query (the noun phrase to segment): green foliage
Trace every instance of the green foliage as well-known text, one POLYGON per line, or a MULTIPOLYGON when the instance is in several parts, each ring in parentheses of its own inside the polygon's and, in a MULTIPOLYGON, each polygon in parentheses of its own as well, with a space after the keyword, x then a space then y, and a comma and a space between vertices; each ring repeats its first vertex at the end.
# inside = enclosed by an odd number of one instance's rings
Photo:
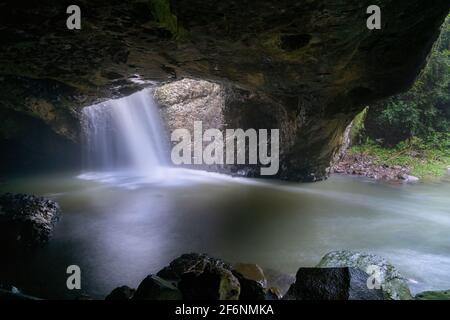
POLYGON ((411 89, 407 92, 390 98, 371 109, 370 117, 371 125, 370 124, 369 136, 375 139, 382 138, 387 145, 393 145, 400 141, 415 136, 425 139, 436 132, 448 132, 450 128, 450 15, 442 27, 442 32, 433 49, 427 65, 420 75, 411 89))
POLYGON ((427 65, 413 86, 408 92, 392 97, 381 103, 370 108, 365 124, 367 136, 365 142, 350 149, 349 153, 364 153, 374 158, 376 163, 380 165, 408 167, 412 175, 420 177, 443 175, 450 164, 450 15, 443 26, 441 34, 433 49, 427 65))
POLYGON ((150 6, 152 14, 160 25, 162 27, 171 32, 172 36, 177 40, 182 40, 186 38, 188 34, 186 30, 181 26, 179 25, 177 17, 171 12, 170 4, 170 0, 150 0, 150 6))
POLYGON ((422 178, 428 176, 439 176, 444 174, 450 164, 450 133, 435 133, 431 134, 425 139, 417 137, 412 137, 399 143, 393 148, 384 147, 369 138, 361 145, 354 146, 348 151, 351 153, 362 153, 374 157, 377 164, 391 166, 402 166, 410 168, 412 175, 422 178))

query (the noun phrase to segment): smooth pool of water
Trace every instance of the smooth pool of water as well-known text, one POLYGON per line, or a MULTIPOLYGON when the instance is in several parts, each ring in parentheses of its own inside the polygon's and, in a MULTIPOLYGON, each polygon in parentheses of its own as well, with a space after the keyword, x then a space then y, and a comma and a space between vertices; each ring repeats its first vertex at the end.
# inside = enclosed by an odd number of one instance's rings
POLYGON ((7 279, 30 294, 48 298, 70 298, 77 294, 66 289, 66 266, 77 264, 82 270, 82 292, 96 298, 103 298, 114 288, 121 285, 136 287, 146 275, 156 272, 182 253, 193 252, 205 252, 231 262, 248 262, 293 275, 300 266, 315 266, 328 251, 344 249, 365 251, 381 255, 389 260, 409 279, 412 291, 450 289, 450 180, 403 185, 388 184, 355 177, 335 176, 326 181, 310 184, 292 183, 236 178, 216 174, 179 169, 169 169, 166 174, 152 180, 131 178, 126 174, 93 173, 46 175, 0 180, 0 192, 24 192, 46 196, 60 202, 63 214, 48 245, 30 252, 19 253, 17 257, 7 257, 1 261, 0 278, 7 279))

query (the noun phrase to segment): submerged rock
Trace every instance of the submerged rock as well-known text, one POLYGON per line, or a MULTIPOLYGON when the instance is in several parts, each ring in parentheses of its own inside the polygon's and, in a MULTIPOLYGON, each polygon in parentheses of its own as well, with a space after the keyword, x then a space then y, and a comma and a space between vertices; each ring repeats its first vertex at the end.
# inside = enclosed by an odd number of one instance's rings
POLYGON ((0 236, 2 243, 13 244, 23 244, 29 246, 45 243, 49 240, 55 222, 59 219, 60 213, 60 207, 56 202, 45 198, 31 195, 6 193, 0 196, 0 236))
POLYGON ((442 291, 427 291, 419 293, 415 296, 415 299, 418 300, 450 300, 450 290, 446 290, 442 291))
POLYGON ((372 266, 376 266, 379 272, 378 276, 385 299, 400 300, 409 300, 413 298, 407 284, 407 280, 398 272, 396 268, 385 259, 377 255, 358 252, 345 251, 332 251, 324 256, 317 266, 319 268, 344 267, 352 267, 368 273, 368 268, 372 266))
POLYGON ((405 180, 407 181, 405 182, 418 182, 420 179, 418 177, 410 175, 407 175, 405 180))
POLYGON ((367 285, 368 274, 356 268, 300 268, 297 273, 296 278, 296 282, 292 284, 289 290, 283 299, 286 300, 383 300, 383 294, 381 290, 377 289, 369 289, 367 285))

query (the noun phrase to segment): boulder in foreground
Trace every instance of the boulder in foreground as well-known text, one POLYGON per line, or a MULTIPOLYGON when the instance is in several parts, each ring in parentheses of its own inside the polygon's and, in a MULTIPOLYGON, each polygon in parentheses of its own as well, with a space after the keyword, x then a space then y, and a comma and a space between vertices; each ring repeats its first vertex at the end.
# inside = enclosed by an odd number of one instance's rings
POLYGON ((59 219, 60 213, 60 207, 56 202, 46 198, 23 194, 15 194, 7 193, 0 195, 0 236, 2 243, 12 244, 10 245, 18 244, 30 246, 46 243, 49 239, 55 223, 59 219))
POLYGON ((251 300, 278 300, 282 294, 276 288, 265 289, 267 281, 261 268, 257 265, 239 264, 237 269, 223 261, 205 254, 190 253, 182 255, 174 260, 155 275, 149 275, 141 282, 135 293, 131 294, 132 289, 125 286, 114 289, 106 299, 110 300, 114 299, 127 300, 132 295, 132 299, 139 300, 251 300))
POLYGON ((197 300, 201 299, 212 300, 238 300, 240 292, 240 285, 239 281, 233 273, 231 266, 219 259, 214 258, 204 254, 198 254, 193 253, 189 254, 185 254, 174 260, 166 267, 161 270, 157 275, 162 278, 174 281, 178 283, 178 287, 181 291, 185 300, 197 300))
POLYGON ((383 294, 381 290, 377 289, 369 289, 367 285, 368 275, 364 272, 358 269, 345 267, 347 268, 300 268, 297 273, 296 278, 296 282, 292 285, 283 299, 286 300, 383 300, 383 294))
POLYGON ((128 300, 132 298, 133 298, 134 295, 136 290, 131 288, 127 286, 122 286, 117 288, 116 288, 104 299, 107 300, 128 300))
POLYGON ((324 256, 317 266, 319 268, 344 267, 349 267, 356 268, 367 273, 369 268, 377 267, 379 272, 379 280, 385 299, 394 300, 409 300, 413 298, 407 284, 407 280, 398 272, 396 268, 385 259, 379 256, 372 254, 358 252, 346 251, 333 251, 324 256))
POLYGON ((133 299, 138 300, 182 300, 182 295, 179 289, 172 283, 157 276, 153 275, 149 275, 141 282, 139 286, 134 295, 133 299))
MULTIPOLYGON (((230 264, 206 254, 191 253, 182 255, 174 260, 155 275, 149 275, 141 283, 131 299, 150 300, 275 300, 281 299, 288 300, 373 300, 396 299, 411 299, 411 294, 404 278, 400 276, 397 270, 384 259, 375 255, 345 251, 328 253, 315 268, 299 268, 295 278, 287 282, 283 291, 271 287, 274 283, 267 279, 263 271, 259 266, 251 264, 236 264, 233 268, 230 264), (370 266, 379 268, 378 283, 373 282, 373 274, 365 270, 370 266), (286 289, 287 293, 282 297, 286 289)), ((130 299, 132 289, 121 287, 114 290, 109 297, 117 297, 121 299, 130 299)))

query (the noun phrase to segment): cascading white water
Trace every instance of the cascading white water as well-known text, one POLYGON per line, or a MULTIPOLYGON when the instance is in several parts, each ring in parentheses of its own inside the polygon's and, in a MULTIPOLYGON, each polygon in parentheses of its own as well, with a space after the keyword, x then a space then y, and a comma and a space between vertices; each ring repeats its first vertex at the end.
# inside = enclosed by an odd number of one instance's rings
POLYGON ((126 172, 135 176, 156 177, 161 174, 161 168, 166 164, 165 157, 166 153, 163 144, 162 128, 160 124, 160 117, 150 89, 145 89, 126 97, 86 107, 82 111, 82 121, 84 133, 85 155, 85 166, 90 170, 109 172, 126 172))
POLYGON ((174 168, 170 165, 169 152, 165 146, 169 146, 168 140, 166 144, 160 116, 151 89, 145 89, 132 95, 119 99, 111 100, 83 108, 82 117, 84 156, 84 163, 85 171, 77 177, 84 180, 93 180, 129 189, 135 189, 149 184, 170 185, 177 185, 194 184, 206 181, 221 181, 231 179, 235 181, 239 179, 220 174, 180 168, 174 168))

